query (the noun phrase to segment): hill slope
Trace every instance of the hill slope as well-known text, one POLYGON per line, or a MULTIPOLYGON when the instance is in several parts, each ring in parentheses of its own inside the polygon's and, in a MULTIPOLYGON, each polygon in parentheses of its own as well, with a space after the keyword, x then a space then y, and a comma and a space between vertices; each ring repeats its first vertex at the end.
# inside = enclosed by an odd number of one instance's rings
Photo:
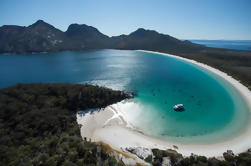
POLYGON ((123 35, 111 38, 111 42, 113 43, 113 48, 122 49, 139 49, 152 50, 157 51, 155 50, 162 51, 168 51, 172 52, 176 50, 182 50, 186 51, 193 50, 197 49, 196 50, 204 48, 203 46, 189 42, 185 41, 184 42, 173 37, 168 35, 158 33, 158 32, 151 30, 146 30, 142 28, 139 28, 139 29, 135 31, 128 35, 123 35))
POLYGON ((127 94, 105 88, 95 86, 87 85, 57 84, 21 84, 0 90, 0 165, 10 166, 17 165, 51 166, 64 165, 113 165, 119 165, 115 159, 109 156, 105 147, 89 142, 82 140, 80 133, 80 129, 76 121, 76 111, 91 108, 104 107, 127 98, 127 94))
POLYGON ((53 25, 48 24, 41 20, 40 20, 35 23, 27 27, 13 26, 2 26, 0 29, 0 52, 15 53, 23 53, 42 52, 55 51, 60 50, 65 48, 65 38, 66 40, 65 34, 61 31, 52 26, 53 25))
POLYGON ((49 24, 39 19, 37 22, 27 27, 15 26, 11 25, 5 26, 0 27, 0 53, 21 53, 44 52, 49 52, 67 50, 97 49, 107 48, 128 49, 140 49, 155 50, 164 51, 187 50, 192 50, 201 48, 205 48, 203 46, 186 41, 184 42, 177 39, 168 35, 161 34, 155 31, 151 30, 146 30, 141 28, 132 33, 128 35, 124 35, 112 37, 108 37, 100 32, 94 27, 83 24, 71 24, 68 28, 66 32, 63 32, 49 24))

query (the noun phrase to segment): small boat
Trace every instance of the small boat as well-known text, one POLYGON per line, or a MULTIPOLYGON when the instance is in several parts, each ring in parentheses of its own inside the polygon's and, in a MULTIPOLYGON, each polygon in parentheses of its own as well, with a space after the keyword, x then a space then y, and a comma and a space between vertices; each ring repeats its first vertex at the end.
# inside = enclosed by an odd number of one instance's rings
POLYGON ((182 104, 178 104, 174 106, 173 109, 177 112, 182 112, 186 109, 184 109, 184 105, 182 104))

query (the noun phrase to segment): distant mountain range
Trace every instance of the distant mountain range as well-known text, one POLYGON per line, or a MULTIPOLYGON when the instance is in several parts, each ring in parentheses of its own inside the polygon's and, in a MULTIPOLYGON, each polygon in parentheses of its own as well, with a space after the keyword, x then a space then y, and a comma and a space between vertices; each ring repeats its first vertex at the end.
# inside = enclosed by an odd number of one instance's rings
POLYGON ((128 35, 124 35, 109 37, 103 34, 97 29, 91 26, 83 24, 71 24, 65 32, 62 31, 47 23, 42 20, 38 20, 38 21, 31 25, 27 27, 12 25, 5 25, 0 28, 0 53, 17 53, 50 52, 68 50, 98 49, 103 49, 107 48, 114 49, 142 49, 158 51, 164 51, 175 52, 178 50, 183 51, 200 50, 204 48, 204 46, 197 44, 192 43, 188 41, 182 41, 168 35, 162 34, 152 30, 146 30, 141 28, 132 33, 128 35))
POLYGON ((37 22, 27 27, 11 25, 5 25, 0 28, 0 54, 6 53, 9 54, 35 53, 48 52, 52 52, 70 50, 101 49, 122 49, 133 50, 140 49, 163 52, 173 54, 207 64, 226 72, 230 75, 234 76, 236 79, 240 80, 251 89, 251 51, 216 48, 207 47, 202 45, 193 43, 187 40, 183 41, 175 38, 171 36, 159 33, 153 30, 148 30, 141 28, 128 35, 123 35, 111 37, 103 34, 97 29, 91 26, 86 25, 72 24, 68 27, 67 31, 64 32, 41 20, 38 20, 37 22))

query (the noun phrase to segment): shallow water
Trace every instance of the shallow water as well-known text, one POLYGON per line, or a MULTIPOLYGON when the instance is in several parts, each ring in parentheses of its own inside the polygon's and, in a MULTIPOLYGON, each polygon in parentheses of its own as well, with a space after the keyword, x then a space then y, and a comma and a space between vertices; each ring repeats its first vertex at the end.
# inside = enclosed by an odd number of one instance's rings
POLYGON ((152 53, 133 51, 109 50, 98 50, 94 51, 82 51, 76 52, 72 51, 55 53, 24 55, 0 55, 0 86, 1 88, 18 83, 43 82, 53 82, 90 83, 108 87, 114 89, 137 92, 138 96, 125 102, 131 103, 129 107, 127 106, 121 108, 129 120, 133 125, 144 133, 161 139, 182 142, 201 142, 201 143, 219 140, 223 140, 235 135, 243 129, 249 118, 248 109, 240 94, 228 83, 216 75, 197 66, 177 59, 152 53), (173 105, 183 103, 185 107, 185 112, 174 112, 173 105))

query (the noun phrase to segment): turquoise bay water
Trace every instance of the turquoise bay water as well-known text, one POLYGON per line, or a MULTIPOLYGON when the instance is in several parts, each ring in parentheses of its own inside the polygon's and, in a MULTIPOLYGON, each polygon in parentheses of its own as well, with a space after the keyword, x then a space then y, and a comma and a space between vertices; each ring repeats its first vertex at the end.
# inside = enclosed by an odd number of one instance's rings
POLYGON ((121 90, 137 92, 138 96, 128 101, 134 103, 138 106, 136 111, 140 111, 140 114, 135 115, 133 125, 146 134, 165 140, 169 140, 179 142, 207 142, 224 139, 233 136, 245 128, 250 116, 246 104, 239 93, 228 83, 221 78, 212 73, 194 65, 177 59, 152 53, 136 51, 108 50, 98 50, 94 51, 82 51, 76 52, 72 51, 55 53, 24 55, 0 55, 0 88, 19 83, 43 82, 76 83, 88 83, 95 84, 121 90), (173 105, 183 103, 185 107, 185 112, 177 112, 173 111, 173 105))

